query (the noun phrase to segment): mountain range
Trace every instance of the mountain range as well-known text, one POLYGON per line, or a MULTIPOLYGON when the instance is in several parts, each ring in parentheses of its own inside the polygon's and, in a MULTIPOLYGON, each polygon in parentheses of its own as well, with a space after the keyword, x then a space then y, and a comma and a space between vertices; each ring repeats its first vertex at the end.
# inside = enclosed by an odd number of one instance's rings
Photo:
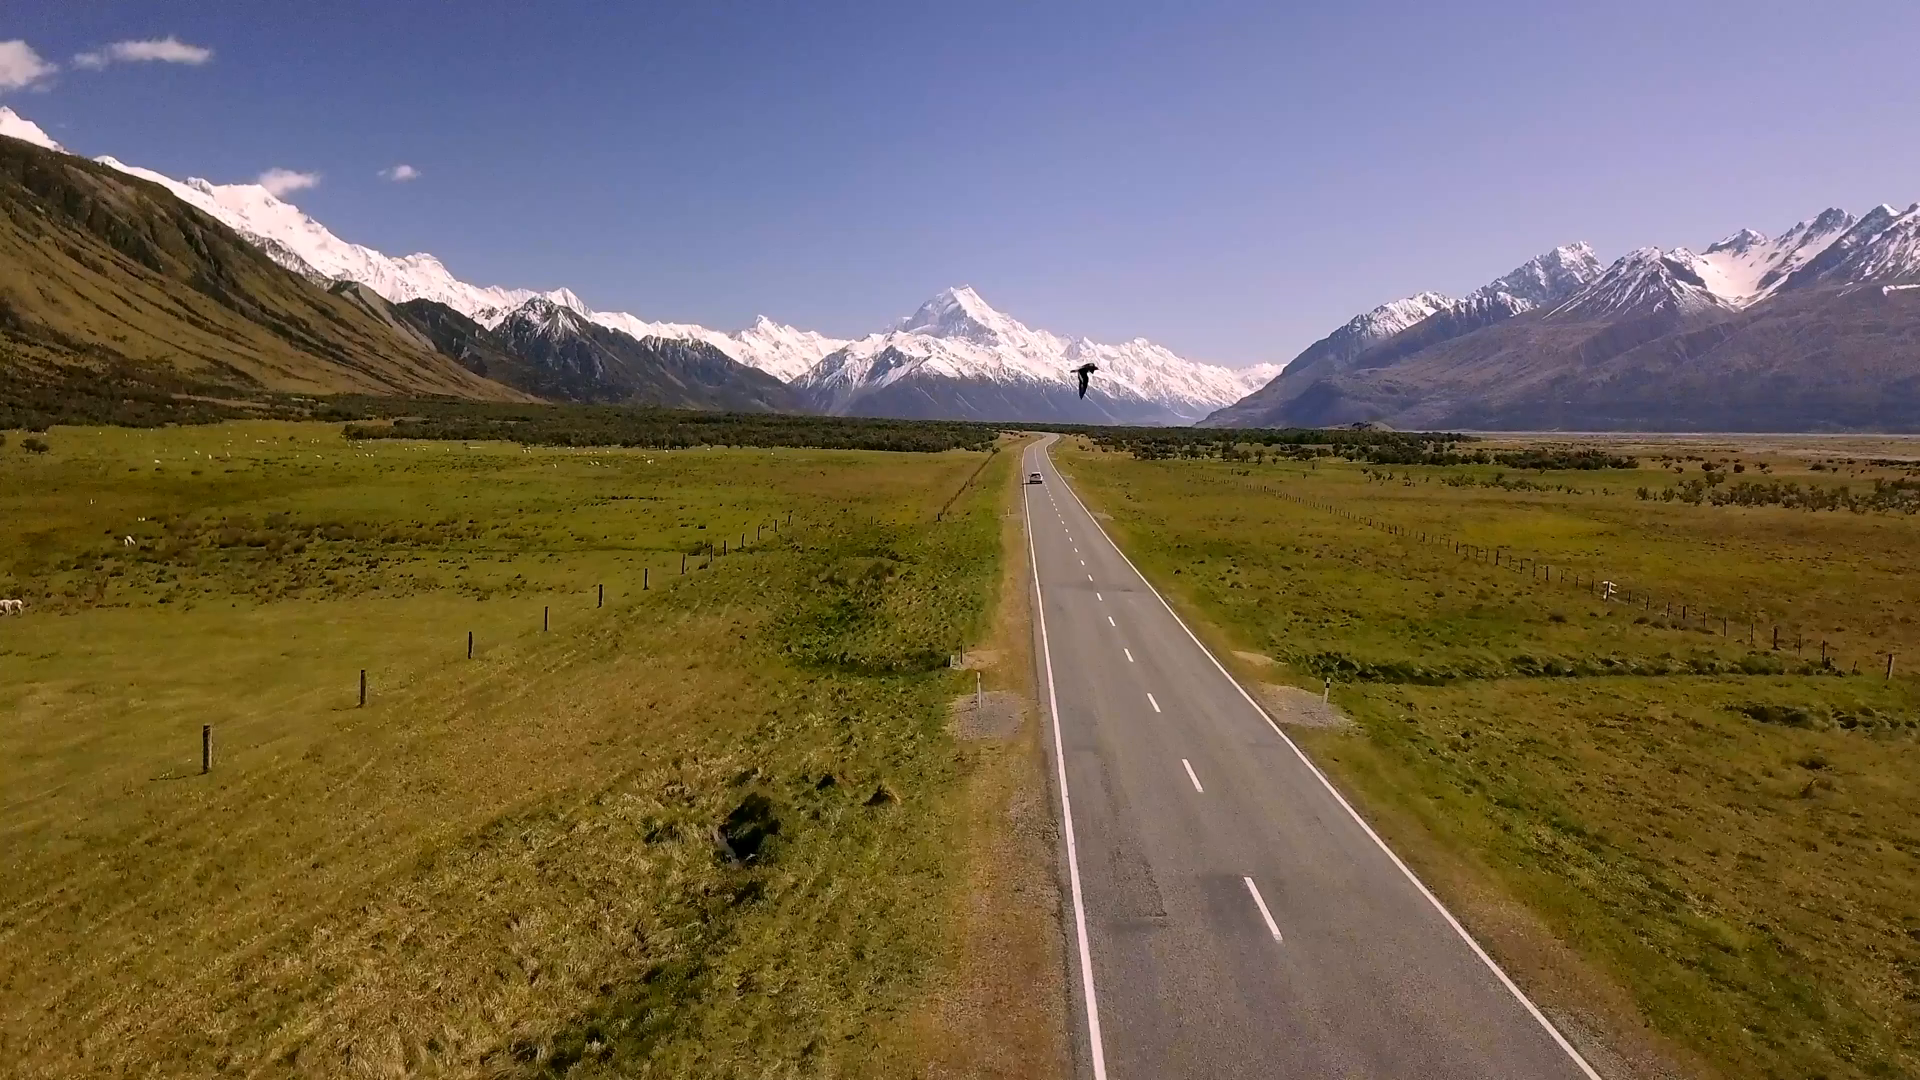
POLYGON ((269 388, 289 392, 528 400, 527 393, 464 369, 400 324, 384 300, 354 295, 356 287, 324 287, 290 273, 225 226, 160 189, 97 163, 43 148, 42 141, 0 137, 0 381, 2 405, 59 415, 77 394, 112 411, 112 402, 126 396, 104 389, 109 384, 205 394, 216 388, 269 388))
MULTIPOLYGON (((100 164, 156 184, 220 221, 285 268, 317 283, 356 282, 394 304, 437 303, 493 332, 511 321, 545 326, 547 334, 518 340, 551 342, 557 334, 578 338, 578 345, 544 356, 604 354, 611 330, 661 355, 704 356, 708 350, 791 385, 790 394, 760 394, 769 407, 904 417, 958 417, 1026 422, 1189 424, 1237 400, 1278 372, 1277 365, 1238 370, 1191 361, 1141 338, 1113 346, 1034 330, 989 307, 971 287, 947 289, 886 330, 850 342, 760 317, 743 330, 725 333, 694 324, 652 321, 624 312, 593 310, 569 289, 537 290, 474 285, 458 279, 433 255, 422 253, 396 257, 343 240, 291 203, 254 184, 215 184, 196 178, 181 180, 102 156, 100 164), (1090 361, 1102 370, 1094 389, 1080 400, 1071 370, 1090 361)), ((578 365, 536 377, 534 367, 495 364, 525 391, 575 400, 635 401, 632 368, 610 363, 578 365)), ((0 132, 62 150, 29 121, 0 106, 0 132)))
POLYGON ((1919 203, 1903 211, 1883 205, 1859 217, 1831 208, 1771 238, 1746 228, 1696 253, 1686 248, 1633 250, 1604 268, 1584 243, 1554 249, 1462 299, 1424 292, 1363 313, 1309 347, 1263 388, 1201 422, 1208 426, 1321 426, 1374 423, 1406 428, 1594 430, 1920 430, 1920 208, 1919 203))
POLYGON ((193 386, 573 401, 1013 422, 1318 426, 1376 423, 1399 427, 1517 429, 1920 430, 1920 207, 1825 211, 1772 237, 1744 229, 1702 250, 1640 248, 1604 266, 1586 243, 1558 246, 1460 298, 1425 291, 1358 315, 1284 364, 1236 370, 1192 361, 1141 338, 1113 345, 1033 329, 992 307, 970 286, 946 289, 889 327, 849 341, 760 318, 736 333, 592 309, 571 291, 478 286, 458 279, 432 254, 395 257, 346 241, 261 185, 181 181, 109 158, 79 159, 9 108, 0 107, 0 338, 4 359, 67 371, 73 361, 172 373, 193 386), (1097 370, 1087 395, 1079 396, 1071 370, 1091 362, 1097 370))

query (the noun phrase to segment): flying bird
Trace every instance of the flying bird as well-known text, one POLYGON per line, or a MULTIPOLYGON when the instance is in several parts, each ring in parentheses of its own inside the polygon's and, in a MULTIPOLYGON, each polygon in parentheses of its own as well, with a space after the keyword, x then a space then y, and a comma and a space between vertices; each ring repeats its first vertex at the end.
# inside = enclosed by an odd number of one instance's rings
POLYGON ((1073 369, 1078 378, 1078 396, 1084 400, 1088 389, 1090 375, 1098 369, 1096 364, 1090 362, 1073 369))

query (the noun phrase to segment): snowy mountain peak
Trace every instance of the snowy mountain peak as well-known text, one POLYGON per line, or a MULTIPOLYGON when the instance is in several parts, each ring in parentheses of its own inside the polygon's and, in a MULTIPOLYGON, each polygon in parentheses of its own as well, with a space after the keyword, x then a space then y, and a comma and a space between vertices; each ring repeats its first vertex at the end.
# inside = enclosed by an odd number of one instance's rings
POLYGON ((0 106, 0 135, 18 139, 46 149, 64 153, 66 149, 45 133, 38 125, 14 112, 10 107, 0 106))
POLYGON ((1598 319, 1669 312, 1689 314, 1728 306, 1727 302, 1708 287, 1703 259, 1684 247, 1665 251, 1655 247, 1644 247, 1625 254, 1596 279, 1546 315, 1551 319, 1598 319))
POLYGON ((1694 264, 1711 292, 1734 308, 1746 307, 1773 293, 1789 276, 1817 256, 1855 222, 1851 215, 1837 209, 1829 209, 1810 221, 1799 222, 1774 239, 1751 229, 1743 229, 1709 247, 1694 264))
POLYGON ((577 312, 545 296, 533 296, 507 314, 495 325, 520 332, 531 332, 553 340, 579 334, 586 319, 577 312))
POLYGON ((1560 246, 1532 259, 1469 295, 1468 302, 1493 301, 1516 313, 1534 308, 1557 304, 1602 275, 1603 268, 1589 245, 1583 241, 1560 246))
POLYGON ((1449 306, 1455 301, 1441 292, 1427 291, 1386 303, 1350 320, 1342 329, 1363 338, 1367 344, 1383 340, 1449 306))
POLYGON ((1871 282, 1897 283, 1920 280, 1920 202, 1902 211, 1883 203, 1852 224, 1778 285, 1781 290, 1798 289, 1824 285, 1844 285, 1871 282))
POLYGON ((896 328, 899 332, 923 334, 936 337, 962 338, 986 344, 1025 332, 1025 327, 987 304, 971 286, 960 286, 943 290, 924 303, 912 314, 901 320, 896 328))
POLYGON ((1763 234, 1749 228, 1742 228, 1737 232, 1709 246, 1704 253, 1709 255, 1728 252, 1738 255, 1743 255, 1757 247, 1768 243, 1768 238, 1763 234))
POLYGON ((1079 418, 1089 422, 1188 423, 1247 394, 1261 375, 1184 359, 1164 347, 1138 337, 1115 346, 1080 337, 1070 339, 1030 327, 988 305, 972 287, 944 289, 889 330, 841 345, 795 380, 817 406, 836 413, 862 410, 879 401, 899 402, 886 407, 917 409, 937 400, 944 415, 1079 418), (1090 361, 1100 369, 1095 386, 1083 403, 1074 390, 1073 368, 1090 361))

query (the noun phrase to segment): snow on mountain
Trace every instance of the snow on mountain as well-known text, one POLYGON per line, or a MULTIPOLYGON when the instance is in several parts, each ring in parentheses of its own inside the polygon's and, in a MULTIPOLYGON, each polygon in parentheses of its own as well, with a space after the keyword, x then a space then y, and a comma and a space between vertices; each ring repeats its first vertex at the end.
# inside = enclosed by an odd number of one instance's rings
POLYGON ((213 184, 197 177, 181 182, 152 170, 128 165, 107 155, 94 159, 100 163, 159 185, 235 230, 288 269, 319 279, 359 281, 395 304, 420 298, 440 302, 484 323, 483 314, 503 313, 538 295, 583 312, 586 305, 564 288, 550 292, 475 286, 457 279, 435 256, 423 253, 395 258, 368 247, 344 241, 295 206, 256 184, 213 184))
POLYGON ((1514 314, 1542 306, 1550 306, 1568 297, 1601 276, 1603 269, 1590 246, 1583 242, 1563 245, 1534 258, 1465 297, 1469 302, 1481 299, 1499 301, 1514 314))
POLYGON ((730 333, 717 331, 695 324, 648 321, 626 313, 587 311, 588 318, 599 324, 637 338, 653 337, 678 340, 702 341, 715 347, 735 361, 768 373, 785 382, 793 382, 826 355, 848 344, 847 340, 828 337, 815 331, 803 330, 760 316, 746 329, 730 333))
MULTIPOLYGON (((94 160, 127 174, 161 185, 179 198, 221 221, 285 268, 318 281, 350 280, 363 284, 394 304, 421 298, 442 303, 490 328, 536 296, 586 316, 596 323, 635 336, 708 342, 731 358, 789 381, 845 341, 761 319, 732 335, 693 324, 648 321, 627 313, 594 311, 569 289, 539 290, 472 285, 455 277, 433 254, 421 253, 396 257, 342 239, 294 205, 256 184, 214 184, 196 177, 181 182, 159 172, 127 164, 107 155, 94 160)), ((61 150, 40 128, 7 108, 0 106, 0 133, 61 150)))
POLYGON ((1438 292, 1427 291, 1389 302, 1353 318, 1324 340, 1344 339, 1343 344, 1351 343, 1362 348, 1392 336, 1452 304, 1454 299, 1438 292))
POLYGON ((1782 290, 1879 281, 1896 283, 1920 279, 1920 202, 1902 211, 1884 204, 1866 214, 1806 262, 1778 287, 1782 290))
POLYGON ((1708 288, 1719 297, 1741 308, 1768 296, 1792 274, 1814 258, 1856 223, 1852 215, 1838 209, 1828 209, 1812 220, 1797 224, 1775 239, 1746 228, 1708 247, 1695 264, 1708 288))
POLYGON ((1286 365, 1279 363, 1262 363, 1234 370, 1242 387, 1243 396, 1259 389, 1274 379, 1285 369, 1286 365))
POLYGON ((50 137, 38 125, 14 112, 10 107, 0 106, 0 135, 15 138, 57 152, 66 152, 64 147, 50 137))
POLYGON ((1609 267, 1604 274, 1545 315, 1550 319, 1591 321, 1664 312, 1690 314, 1735 306, 1708 288, 1700 257, 1683 247, 1666 251, 1648 246, 1628 253, 1609 267))
POLYGON ((889 330, 849 342, 822 359, 795 382, 831 412, 847 411, 861 398, 906 380, 925 377, 968 383, 1063 388, 1076 382, 1072 370, 1089 361, 1099 368, 1093 379, 1101 394, 1116 401, 1158 409, 1168 421, 1191 421, 1247 393, 1249 376, 1234 369, 1191 361, 1142 338, 1114 345, 1038 331, 989 306, 971 286, 945 289, 889 330))
POLYGON ((816 331, 803 330, 759 316, 750 327, 727 336, 729 344, 719 346, 735 359, 766 372, 786 382, 793 382, 824 357, 848 344, 847 340, 829 337, 816 331))

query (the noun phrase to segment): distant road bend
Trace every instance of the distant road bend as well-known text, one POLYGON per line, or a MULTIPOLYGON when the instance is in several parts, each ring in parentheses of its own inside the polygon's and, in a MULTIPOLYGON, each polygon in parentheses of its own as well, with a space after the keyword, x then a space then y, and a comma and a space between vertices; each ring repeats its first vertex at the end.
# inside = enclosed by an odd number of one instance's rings
POLYGON ((1075 1033, 1081 1073, 1097 1080, 1182 1077, 1445 1078, 1599 1078, 1589 1066, 1198 641, 1119 550, 1052 466, 1050 437, 1028 448, 1022 470, 1045 478, 1023 489, 1037 609, 1036 635, 1046 687, 1069 887, 1072 981, 1082 1027, 1075 1033))

